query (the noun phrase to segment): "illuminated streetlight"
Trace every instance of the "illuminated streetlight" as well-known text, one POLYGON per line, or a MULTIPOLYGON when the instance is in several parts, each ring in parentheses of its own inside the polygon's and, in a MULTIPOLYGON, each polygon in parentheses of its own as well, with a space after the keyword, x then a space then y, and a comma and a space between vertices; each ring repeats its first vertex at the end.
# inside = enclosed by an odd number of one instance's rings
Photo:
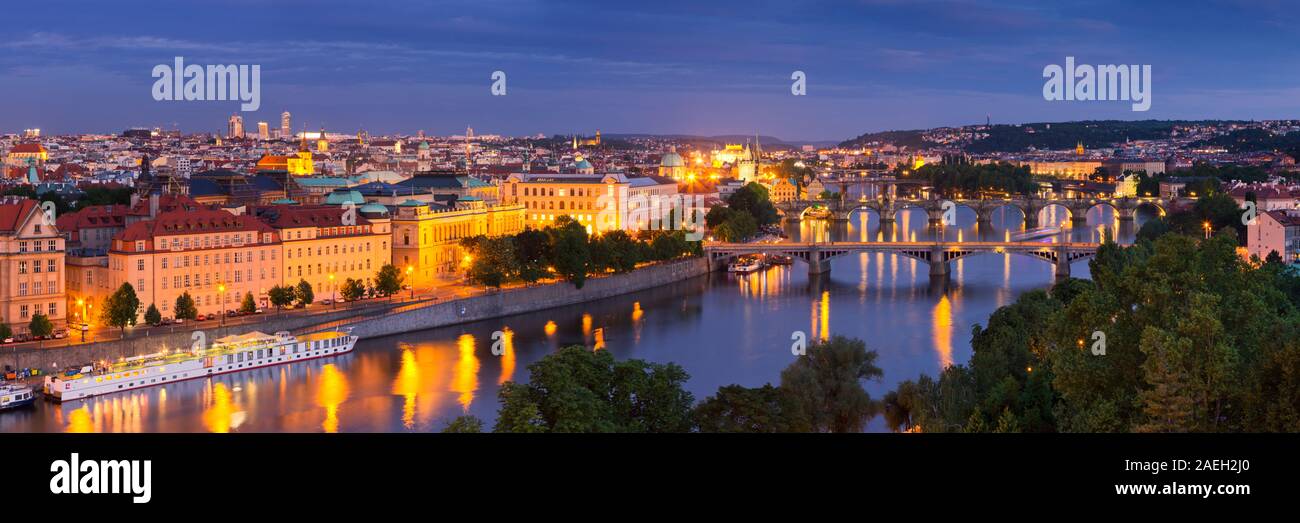
POLYGON ((226 316, 226 287, 223 283, 219 283, 218 286, 219 293, 221 294, 221 325, 224 325, 225 320, 226 316))
POLYGON ((411 299, 414 299, 414 287, 413 280, 410 278, 413 273, 413 267, 409 264, 406 269, 408 284, 410 291, 411 299))
POLYGON ((1203 223, 1203 228, 1205 232, 1205 238, 1210 239, 1212 227, 1211 224, 1208 220, 1203 223))
POLYGON ((328 274, 328 279, 330 283, 331 293, 331 307, 335 309, 337 305, 336 294, 336 288, 334 282, 336 276, 332 273, 328 274))

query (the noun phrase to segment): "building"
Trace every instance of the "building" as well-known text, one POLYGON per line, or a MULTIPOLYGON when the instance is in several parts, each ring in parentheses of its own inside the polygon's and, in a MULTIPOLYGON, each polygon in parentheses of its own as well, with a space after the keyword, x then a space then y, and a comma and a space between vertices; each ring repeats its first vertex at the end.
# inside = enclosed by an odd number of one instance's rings
POLYGON ((1029 167, 1031 174, 1037 176, 1044 176, 1058 178, 1079 180, 1086 179, 1093 175, 1097 169, 1102 167, 1103 163, 1099 161, 1025 161, 1019 165, 1029 167))
POLYGON ((799 200, 799 187, 795 182, 788 178, 781 177, 775 180, 769 188, 769 197, 772 202, 777 203, 799 200))
POLYGON ((1300 263, 1300 211, 1293 210, 1289 211, 1274 210, 1260 213, 1254 222, 1247 225, 1247 252, 1252 256, 1256 256, 1263 260, 1272 252, 1278 253, 1286 263, 1295 264, 1300 263))
POLYGON ((291 114, 287 110, 281 113, 280 128, 280 135, 281 139, 287 139, 292 136, 291 127, 291 114))
POLYGON ((131 224, 112 241, 102 279, 110 294, 127 282, 132 285, 141 303, 141 316, 150 304, 157 306, 163 317, 173 317, 176 299, 187 291, 193 299, 200 315, 238 309, 245 294, 251 293, 260 307, 269 306, 266 291, 282 282, 281 242, 275 229, 253 216, 232 214, 221 210, 194 209, 159 213, 155 218, 131 224))
POLYGON ((460 199, 477 198, 490 205, 495 203, 499 200, 498 187, 462 172, 448 171, 417 172, 413 177, 394 184, 401 187, 436 195, 453 195, 460 199))
POLYGON ((677 196, 677 185, 673 180, 654 177, 629 177, 621 173, 593 174, 549 174, 517 173, 509 175, 503 185, 502 201, 509 204, 523 204, 526 214, 525 225, 535 228, 543 228, 551 224, 558 216, 568 215, 587 227, 589 232, 620 229, 633 230, 640 228, 628 215, 637 211, 638 202, 658 197, 677 196), (613 222, 596 226, 598 216, 606 203, 613 206, 607 210, 616 218, 613 222))
POLYGON ((285 171, 294 176, 309 176, 315 174, 315 167, 312 153, 307 146, 306 138, 304 137, 297 153, 290 156, 265 154, 257 161, 256 169, 260 171, 285 171))
POLYGON ((1111 177, 1118 177, 1127 172, 1145 172, 1149 177, 1166 173, 1166 162, 1162 160, 1120 159, 1103 161, 1103 167, 1111 177))
POLYGON ((258 131, 259 139, 265 141, 270 139, 269 123, 265 122, 258 122, 258 131))
POLYGON ((480 235, 493 236, 511 235, 522 231, 525 225, 524 206, 517 204, 489 206, 480 201, 458 202, 453 206, 436 203, 428 204, 413 199, 396 206, 392 216, 393 238, 392 263, 409 274, 408 283, 417 287, 426 287, 454 277, 465 261, 460 240, 480 235))
POLYGON ((679 181, 685 179, 686 175, 686 165, 684 160, 676 151, 675 147, 671 150, 662 156, 658 170, 658 175, 664 177, 679 181))
POLYGON ((42 164, 48 160, 48 150, 40 143, 20 143, 12 146, 9 150, 6 157, 6 165, 17 167, 25 167, 29 165, 42 164))
POLYGON ((66 323, 65 286, 64 278, 65 243, 56 225, 50 222, 36 200, 9 198, 0 201, 0 298, 0 322, 8 324, 14 333, 25 333, 35 314, 43 314, 58 328, 66 323))
POLYGON ((228 131, 227 138, 243 138, 244 136, 243 118, 239 115, 232 115, 228 121, 228 131))
POLYGON ((312 285, 317 300, 332 298, 337 299, 339 289, 349 279, 367 282, 367 287, 372 286, 375 274, 383 266, 392 262, 392 231, 387 209, 381 206, 345 208, 341 206, 307 206, 276 205, 254 209, 254 214, 277 232, 283 253, 280 271, 283 284, 294 285, 304 280, 312 285))

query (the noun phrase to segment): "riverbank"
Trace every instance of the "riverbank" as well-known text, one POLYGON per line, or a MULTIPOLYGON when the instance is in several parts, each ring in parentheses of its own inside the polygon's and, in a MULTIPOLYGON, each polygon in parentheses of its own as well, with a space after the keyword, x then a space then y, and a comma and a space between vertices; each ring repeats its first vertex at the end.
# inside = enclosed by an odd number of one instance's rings
POLYGON ((165 349, 187 349, 194 342, 193 333, 202 332, 208 343, 222 337, 254 331, 273 332, 284 330, 300 334, 347 327, 363 338, 390 335, 549 309, 626 294, 696 277, 710 272, 710 265, 704 257, 645 266, 630 273, 589 278, 581 290, 566 282, 507 289, 448 301, 421 301, 308 316, 268 315, 265 321, 249 324, 186 330, 87 344, 41 348, 30 347, 0 350, 0 368, 6 365, 15 369, 37 368, 50 373, 96 361, 117 359, 152 353, 165 349))

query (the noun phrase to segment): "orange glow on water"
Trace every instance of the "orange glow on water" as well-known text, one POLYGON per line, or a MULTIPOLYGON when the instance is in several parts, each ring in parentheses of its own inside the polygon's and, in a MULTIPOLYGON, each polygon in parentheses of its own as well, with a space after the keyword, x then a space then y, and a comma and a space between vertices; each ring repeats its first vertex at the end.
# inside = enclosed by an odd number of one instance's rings
POLYGON ((502 345, 501 362, 501 373, 498 380, 499 385, 511 380, 515 371, 516 363, 516 356, 513 341, 514 334, 512 330, 507 327, 503 329, 501 341, 502 345))
POLYGON ((452 391, 458 393, 458 400, 463 410, 467 411, 475 397, 475 393, 478 387, 478 375, 480 363, 475 353, 475 339, 473 335, 467 333, 461 335, 457 341, 459 357, 453 369, 453 374, 451 386, 452 391))
POLYGON ((417 405, 416 400, 418 396, 420 379, 420 370, 414 352, 408 347, 403 346, 401 356, 401 362, 397 377, 393 385, 393 393, 403 397, 402 421, 404 428, 413 429, 417 405))
POLYGON ((952 305, 947 295, 943 295, 934 308, 932 321, 933 329, 933 337, 941 366, 945 368, 953 364, 952 355, 952 305))
POLYGON ((208 431, 216 433, 228 433, 233 425, 231 421, 235 411, 235 407, 231 392, 225 383, 213 382, 211 389, 211 396, 209 405, 205 410, 202 416, 203 422, 208 431))
POLYGON ((547 336, 554 336, 557 331, 557 324, 553 321, 548 321, 544 327, 544 331, 547 336))
POLYGON ((87 433, 94 432, 94 424, 92 420, 90 411, 87 405, 82 406, 68 413, 68 424, 65 432, 74 433, 87 433))
POLYGON ((328 433, 334 433, 338 431, 339 425, 338 415, 340 406, 347 398, 349 394, 349 387, 346 375, 339 371, 333 363, 329 363, 322 366, 316 397, 317 404, 325 409, 326 414, 322 424, 322 429, 328 433))

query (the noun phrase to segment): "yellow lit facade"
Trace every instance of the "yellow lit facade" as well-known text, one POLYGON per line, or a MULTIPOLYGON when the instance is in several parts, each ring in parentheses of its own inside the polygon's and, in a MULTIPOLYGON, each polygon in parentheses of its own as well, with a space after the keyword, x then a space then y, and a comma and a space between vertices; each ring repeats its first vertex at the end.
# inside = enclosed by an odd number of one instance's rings
POLYGON ((386 217, 371 217, 355 216, 347 220, 347 211, 337 206, 275 206, 272 214, 263 215, 281 238, 283 251, 281 272, 283 285, 295 285, 303 279, 312 285, 317 301, 327 298, 338 299, 343 284, 349 279, 372 283, 378 270, 391 261, 391 221, 386 217))
POLYGON ((493 236, 511 235, 522 231, 525 225, 524 206, 517 204, 488 206, 478 202, 449 209, 411 201, 397 207, 396 213, 392 218, 392 263, 407 276, 407 282, 416 287, 427 287, 441 280, 449 279, 462 268, 465 254, 459 244, 460 240, 478 235, 493 236))
POLYGON ((48 223, 41 209, 33 199, 0 204, 0 320, 8 324, 14 333, 26 333, 33 316, 38 313, 46 315, 57 328, 64 323, 66 316, 64 270, 65 247, 64 240, 53 223, 48 223))
POLYGON ((516 173, 510 176, 503 185, 501 197, 503 202, 524 206, 527 227, 543 228, 553 223, 558 217, 567 215, 587 227, 589 233, 620 229, 633 229, 636 224, 624 222, 627 215, 635 211, 636 202, 654 197, 677 196, 677 184, 670 181, 646 177, 627 177, 621 174, 587 175, 540 175, 516 173), (598 223, 603 197, 611 204, 610 214, 616 218, 607 223, 598 223))

